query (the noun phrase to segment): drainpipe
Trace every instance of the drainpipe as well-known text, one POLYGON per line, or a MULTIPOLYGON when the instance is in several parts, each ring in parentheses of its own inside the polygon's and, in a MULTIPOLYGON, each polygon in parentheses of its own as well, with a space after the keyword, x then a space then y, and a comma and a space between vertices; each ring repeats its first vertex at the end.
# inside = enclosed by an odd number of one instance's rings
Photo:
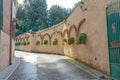
POLYGON ((10 16, 10 48, 9 61, 9 65, 13 64, 12 63, 12 25, 13 27, 12 18, 12 11, 13 13, 12 8, 13 4, 12 6, 13 2, 13 0, 11 0, 11 6, 10 13, 11 11, 10 16))

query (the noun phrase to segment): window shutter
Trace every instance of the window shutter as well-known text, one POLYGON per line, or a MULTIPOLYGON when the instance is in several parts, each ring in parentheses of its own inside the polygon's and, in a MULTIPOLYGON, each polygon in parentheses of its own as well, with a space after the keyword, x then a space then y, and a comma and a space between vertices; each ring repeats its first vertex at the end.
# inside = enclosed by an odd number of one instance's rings
POLYGON ((2 29, 3 21, 3 0, 0 0, 0 29, 2 29))

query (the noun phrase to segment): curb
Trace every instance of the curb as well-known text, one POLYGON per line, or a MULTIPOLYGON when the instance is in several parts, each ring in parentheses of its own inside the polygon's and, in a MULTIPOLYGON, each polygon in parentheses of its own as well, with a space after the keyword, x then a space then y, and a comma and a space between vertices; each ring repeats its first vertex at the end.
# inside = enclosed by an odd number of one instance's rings
POLYGON ((1 71, 0 74, 0 80, 8 80, 9 78, 14 72, 20 64, 20 58, 16 57, 13 59, 13 64, 8 66, 8 67, 1 71))
POLYGON ((64 59, 65 59, 69 62, 74 65, 78 68, 79 68, 83 70, 89 74, 94 77, 98 80, 107 80, 105 79, 110 80, 111 80, 110 77, 105 74, 94 69, 84 64, 79 62, 80 61, 77 61, 72 58, 68 57, 64 57, 64 59), (102 76, 106 77, 104 78, 106 79, 99 78, 102 76), (99 76, 98 77, 98 75, 99 75, 99 76))
POLYGON ((20 59, 19 57, 19 62, 18 63, 13 70, 8 76, 5 80, 8 80, 11 75, 13 74, 20 64, 20 59))

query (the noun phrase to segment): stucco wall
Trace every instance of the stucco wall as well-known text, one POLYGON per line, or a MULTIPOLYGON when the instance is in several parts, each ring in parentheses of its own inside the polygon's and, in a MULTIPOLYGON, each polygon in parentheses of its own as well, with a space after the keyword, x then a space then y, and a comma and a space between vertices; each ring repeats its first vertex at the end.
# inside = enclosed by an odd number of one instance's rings
POLYGON ((87 4, 91 4, 92 2, 92 5, 88 5, 87 7, 88 7, 87 17, 86 15, 87 23, 86 22, 87 27, 88 31, 89 29, 88 38, 88 43, 87 43, 89 46, 89 53, 91 53, 89 61, 91 62, 89 63, 93 65, 97 68, 106 71, 104 72, 108 72, 109 70, 109 65, 108 61, 109 63, 108 51, 107 34, 106 15, 106 1, 111 1, 109 0, 103 0, 105 1, 101 0, 97 1, 96 0, 90 1, 92 0, 88 0, 87 3, 87 4), (100 5, 100 6, 98 5, 99 3, 100 5), (89 16, 90 15, 92 16, 89 16))
POLYGON ((9 65, 9 48, 10 50, 9 45, 10 44, 9 40, 6 39, 10 39, 9 35, 8 35, 2 31, 1 30, 1 35, 2 39, 1 37, 0 48, 0 70, 1 70, 7 66, 9 65))
POLYGON ((10 5, 11 1, 9 0, 3 0, 3 28, 1 32, 1 36, 0 47, 0 70, 4 68, 9 65, 9 55, 10 49, 9 51, 10 47, 9 49, 10 44, 9 39, 10 41, 10 36, 9 38, 10 32, 10 15, 9 17, 10 13, 10 7, 11 3, 10 5), (7 4, 8 7, 6 7, 7 4), (4 8, 5 6, 6 8, 7 9, 4 8))
MULTIPOLYGON (((0 36, 0 70, 2 70, 8 66, 10 61, 9 58, 10 60, 9 56, 10 58, 10 25, 11 21, 10 23, 11 17, 11 0, 3 0, 3 23, 2 30, 0 32, 1 33, 0 36)), ((14 40, 12 37, 12 42, 11 49, 12 53, 11 57, 13 58, 14 48, 15 47, 14 44, 14 40)), ((13 13, 13 15, 14 17, 16 13, 13 13)), ((15 10, 15 9, 16 8, 12 9, 15 10)))
MULTIPOLYGON (((40 31, 35 34, 29 34, 30 36, 30 45, 27 46, 32 49, 30 50, 36 52, 44 52, 61 54, 77 59, 91 66, 108 74, 109 74, 109 60, 108 51, 107 40, 107 36, 106 17, 106 9, 105 7, 107 2, 111 1, 109 0, 84 0, 85 2, 85 8, 87 8, 87 10, 81 10, 80 6, 77 7, 65 21, 65 22, 60 23, 48 29, 40 31), (87 34, 87 43, 85 44, 81 44, 79 45, 77 44, 78 36, 81 32, 83 32, 87 34), (70 45, 64 42, 64 46, 63 43, 63 39, 67 39, 71 37, 74 37, 75 41, 74 44, 70 45), (58 45, 52 45, 53 38, 54 39, 58 39, 58 45), (50 44, 46 45, 43 44, 44 40, 48 40, 50 44), (35 43, 39 40, 42 43, 38 46, 37 47, 35 43)), ((19 41, 19 37, 24 38, 25 35, 21 35, 16 38, 17 41, 19 41)), ((18 47, 17 45, 16 49, 21 50, 22 50, 21 47, 23 48, 25 47, 20 46, 18 47)), ((25 51, 30 51, 26 49, 25 51)))

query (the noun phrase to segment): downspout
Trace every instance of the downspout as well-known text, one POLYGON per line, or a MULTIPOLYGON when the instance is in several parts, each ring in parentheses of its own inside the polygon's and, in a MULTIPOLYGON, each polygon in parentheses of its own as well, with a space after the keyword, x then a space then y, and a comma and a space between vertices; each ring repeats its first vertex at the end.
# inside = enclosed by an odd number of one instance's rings
POLYGON ((13 4, 12 6, 13 2, 13 0, 11 0, 11 6, 10 13, 11 11, 10 16, 10 48, 9 61, 9 65, 13 64, 12 63, 12 29, 11 29, 13 24, 12 23, 12 12, 13 12, 12 8, 13 4))

